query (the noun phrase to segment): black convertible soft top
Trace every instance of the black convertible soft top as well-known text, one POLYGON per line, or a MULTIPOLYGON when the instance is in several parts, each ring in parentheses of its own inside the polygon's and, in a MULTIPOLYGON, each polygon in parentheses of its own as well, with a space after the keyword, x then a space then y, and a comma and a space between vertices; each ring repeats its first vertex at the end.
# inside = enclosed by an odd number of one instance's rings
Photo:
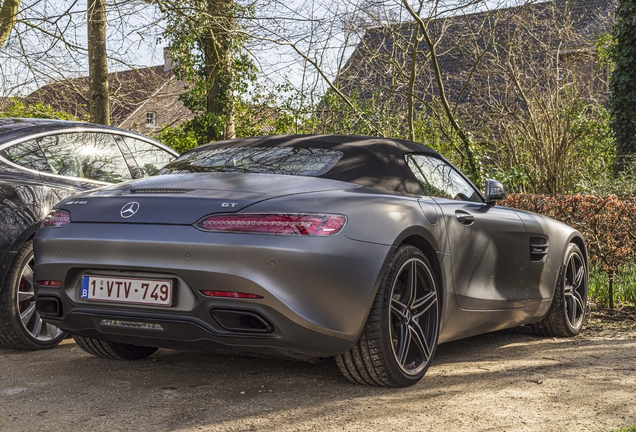
POLYGON ((340 135, 277 135, 219 141, 201 146, 190 152, 195 152, 216 149, 259 147, 264 148, 273 147, 318 148, 340 151, 343 155, 334 166, 325 173, 317 176, 330 179, 348 182, 394 192, 421 195, 425 193, 416 178, 407 165, 405 155, 411 153, 425 154, 440 157, 438 153, 426 146, 409 141, 384 138, 340 135))

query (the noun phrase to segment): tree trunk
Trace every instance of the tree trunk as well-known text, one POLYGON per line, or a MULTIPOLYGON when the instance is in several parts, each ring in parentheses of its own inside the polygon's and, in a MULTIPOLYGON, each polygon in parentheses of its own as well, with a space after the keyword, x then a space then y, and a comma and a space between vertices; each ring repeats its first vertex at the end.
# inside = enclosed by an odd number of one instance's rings
POLYGON ((613 270, 609 272, 608 278, 608 287, 609 307, 610 309, 614 309, 614 285, 615 273, 613 270))
POLYGON ((0 10, 0 47, 2 47, 6 41, 10 34, 15 24, 18 8, 20 4, 20 0, 4 0, 1 5, 0 10))
POLYGON ((205 61, 206 80, 209 86, 206 98, 206 112, 221 121, 208 125, 207 136, 208 141, 235 138, 235 120, 233 115, 232 74, 232 47, 234 32, 233 0, 207 0, 208 23, 204 31, 203 42, 205 61))
POLYGON ((110 125, 110 116, 108 74, 106 46, 106 7, 105 0, 88 0, 87 6, 88 36, 89 80, 89 112, 91 122, 106 125, 110 125))
POLYGON ((423 40, 419 33, 419 26, 415 26, 413 38, 413 44, 411 48, 411 55, 410 74, 408 84, 408 96, 407 94, 408 113, 409 140, 415 141, 415 90, 417 78, 417 60, 420 42, 423 40))

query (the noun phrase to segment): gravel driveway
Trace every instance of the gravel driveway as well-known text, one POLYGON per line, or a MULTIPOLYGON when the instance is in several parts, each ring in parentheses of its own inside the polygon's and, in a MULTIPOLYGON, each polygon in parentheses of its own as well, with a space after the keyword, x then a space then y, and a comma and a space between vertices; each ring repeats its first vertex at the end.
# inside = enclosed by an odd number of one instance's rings
POLYGON ((17 352, 0 350, 0 431, 252 431, 346 430, 373 431, 553 431, 610 431, 636 422, 636 327, 630 324, 619 330, 589 324, 580 336, 572 339, 538 338, 527 328, 513 329, 440 345, 434 364, 417 386, 405 389, 372 388, 350 384, 341 377, 332 359, 313 364, 281 360, 244 358, 162 350, 145 360, 134 362, 113 361, 90 357, 68 340, 56 349, 39 352, 17 352))

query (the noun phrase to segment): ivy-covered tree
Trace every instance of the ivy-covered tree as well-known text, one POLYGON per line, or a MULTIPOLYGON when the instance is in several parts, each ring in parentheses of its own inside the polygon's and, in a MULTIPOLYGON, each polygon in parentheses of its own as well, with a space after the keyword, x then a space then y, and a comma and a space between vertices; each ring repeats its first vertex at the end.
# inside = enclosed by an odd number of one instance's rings
POLYGON ((20 4, 20 0, 4 0, 0 2, 0 47, 4 44, 12 30, 15 24, 17 15, 18 8, 20 4))
POLYGON ((616 42, 613 52, 615 67, 611 77, 610 87, 611 95, 610 106, 613 117, 612 126, 616 141, 617 153, 617 170, 622 170, 626 168, 627 163, 636 158, 636 0, 621 0, 616 13, 617 21, 614 28, 614 38, 616 42))
POLYGON ((108 75, 108 58, 106 48, 106 25, 107 17, 105 0, 88 0, 87 5, 88 54, 89 72, 89 106, 90 120, 94 123, 106 125, 110 125, 110 101, 108 75))
POLYGON ((239 95, 245 92, 248 86, 255 78, 255 68, 251 59, 243 49, 244 40, 237 28, 237 16, 249 11, 232 0, 190 0, 176 5, 166 2, 159 2, 159 6, 164 8, 168 17, 168 26, 165 33, 173 61, 175 75, 187 84, 181 99, 186 107, 195 113, 195 117, 181 128, 182 134, 199 137, 199 144, 215 140, 234 138, 236 134, 235 106, 239 95))

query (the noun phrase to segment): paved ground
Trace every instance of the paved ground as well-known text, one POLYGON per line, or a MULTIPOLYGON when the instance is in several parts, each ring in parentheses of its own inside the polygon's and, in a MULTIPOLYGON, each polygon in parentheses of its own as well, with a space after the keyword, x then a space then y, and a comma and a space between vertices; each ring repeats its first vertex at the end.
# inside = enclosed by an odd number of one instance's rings
POLYGON ((610 431, 636 422, 636 327, 631 324, 620 330, 590 327, 577 338, 564 340, 537 338, 525 327, 440 345, 435 363, 420 384, 408 389, 371 388, 350 384, 341 377, 333 360, 312 364, 279 360, 254 359, 161 350, 148 359, 136 362, 109 361, 86 355, 70 339, 54 350, 32 353, 0 350, 0 431, 296 431, 300 430, 397 431, 577 431, 581 430, 610 431))

